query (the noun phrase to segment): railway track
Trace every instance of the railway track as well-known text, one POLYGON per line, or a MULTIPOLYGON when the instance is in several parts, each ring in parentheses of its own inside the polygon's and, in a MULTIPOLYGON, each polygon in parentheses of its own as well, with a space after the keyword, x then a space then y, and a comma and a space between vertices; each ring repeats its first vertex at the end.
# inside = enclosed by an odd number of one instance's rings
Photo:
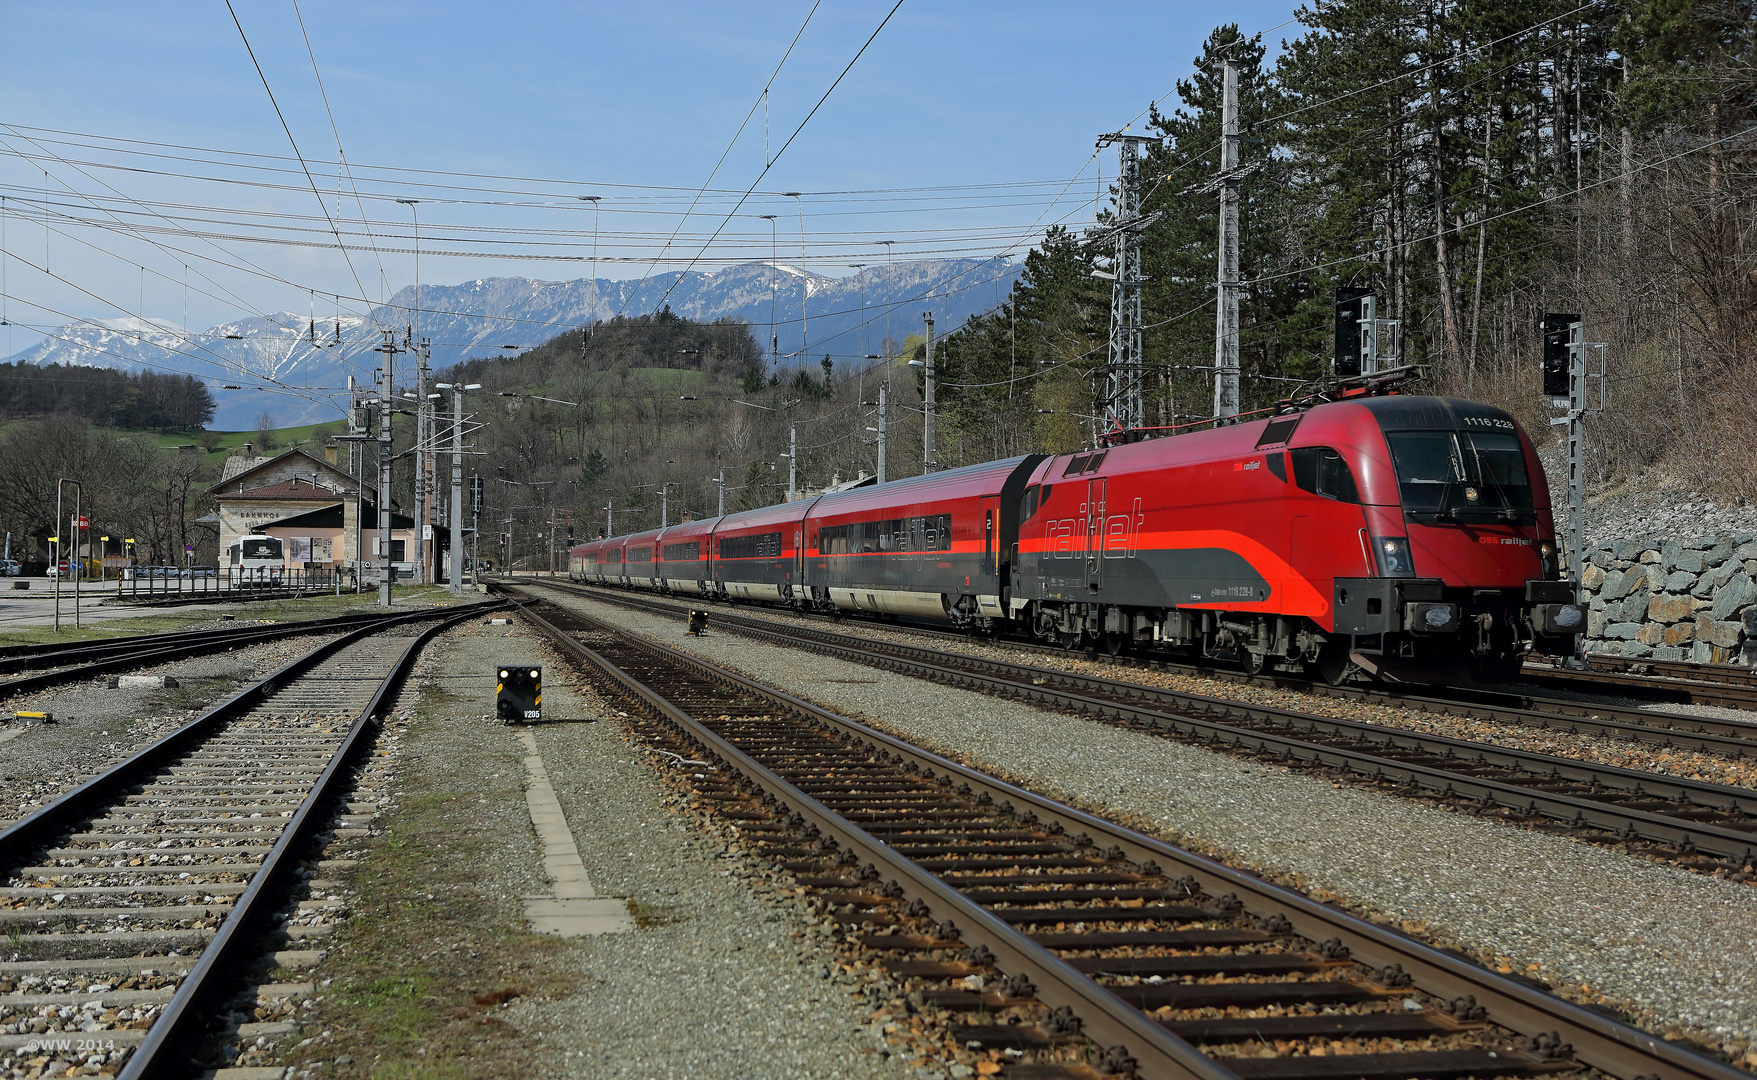
POLYGON ((357 762, 423 644, 441 630, 499 605, 492 602, 371 620, 317 647, 140 752, 0 831, 0 863, 5 863, 0 916, 12 948, 0 974, 11 993, 0 996, 0 1057, 15 1064, 42 1058, 106 1065, 126 1078, 187 1076, 206 1042, 227 1027, 242 975, 279 941, 297 946, 322 932, 304 924, 328 905, 321 900, 290 905, 306 878, 301 864, 332 830, 366 823, 374 803, 336 804, 353 785, 357 762))
POLYGON ((1662 703, 1709 705, 1757 711, 1757 670, 1726 664, 1699 664, 1669 661, 1639 661, 1600 657, 1588 657, 1589 670, 1580 671, 1528 664, 1522 674, 1525 681, 1554 688, 1603 692, 1603 687, 1611 686, 1631 695, 1662 703))
MULTIPOLYGON (((1066 658, 1070 656, 1127 669, 1172 673, 1252 685, 1267 685, 1325 697, 1412 708, 1448 715, 1470 716, 1568 732, 1591 731, 1658 745, 1740 755, 1757 754, 1757 720, 1749 722, 1625 707, 1604 703, 1464 687, 1440 688, 1350 684, 1337 686, 1277 671, 1251 675, 1232 667, 1156 657, 1112 656, 1101 651, 1072 652, 1060 647, 1004 638, 992 643, 1012 651, 1066 658)), ((559 582, 518 583, 558 589, 610 602, 631 601, 640 595, 621 590, 559 582)), ((886 630, 960 642, 979 640, 964 632, 910 624, 872 624, 886 630)), ((789 618, 823 626, 839 626, 839 620, 818 614, 786 612, 789 618)), ((722 624, 750 617, 726 613, 715 616, 722 624)), ((670 611, 687 610, 673 601, 670 611)), ((1757 707, 1756 690, 1751 707, 1757 707)))
POLYGON ((344 632, 405 617, 399 615, 367 614, 265 626, 240 626, 216 630, 175 632, 134 638, 16 648, 0 656, 0 676, 14 676, 0 680, 0 698, 146 666, 303 635, 344 632), (30 675, 18 675, 27 671, 38 672, 30 675))
POLYGON ((951 1032, 960 1046, 987 1053, 1011 1080, 1091 1079, 1100 1075, 1255 1080, 1317 1080, 1548 1076, 1734 1080, 1739 1071, 1464 960, 1181 849, 969 769, 691 656, 570 610, 543 603, 522 609, 524 616, 636 713, 642 734, 660 749, 710 764, 688 770, 699 795, 736 823, 756 850, 781 863, 919 1001, 960 1017, 951 1032))
MULTIPOLYGON (((1602 841, 1606 835, 1664 845, 1686 866, 1743 876, 1757 857, 1757 795, 1748 790, 1493 745, 957 653, 765 619, 719 613, 716 625, 753 638, 934 681, 1132 724, 1205 744, 1325 767, 1368 780, 1395 785, 1402 793, 1461 800, 1512 823, 1602 841)), ((1679 745, 1711 746, 1724 753, 1757 754, 1757 731, 1744 737, 1670 731, 1588 717, 1538 717, 1548 727, 1638 737, 1663 736, 1679 745)), ((640 610, 676 615, 677 606, 643 597, 593 592, 589 596, 640 610)))

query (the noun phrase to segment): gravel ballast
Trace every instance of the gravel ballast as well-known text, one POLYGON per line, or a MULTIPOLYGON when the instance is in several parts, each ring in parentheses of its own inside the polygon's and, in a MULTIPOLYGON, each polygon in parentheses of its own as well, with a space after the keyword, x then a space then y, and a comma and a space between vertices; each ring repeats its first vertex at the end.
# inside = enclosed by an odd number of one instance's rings
POLYGON ((237 690, 333 639, 334 635, 301 636, 134 669, 129 674, 174 676, 181 684, 175 689, 107 688, 109 675, 0 700, 0 715, 9 718, 21 710, 45 711, 53 715, 56 723, 26 725, 16 721, 0 724, 0 821, 16 820, 152 741, 189 722, 237 690))
POLYGON ((973 764, 1265 874, 1470 952, 1497 967, 1544 979, 1569 997, 1629 1008, 1658 1031, 1676 1027, 1740 1050, 1757 1034, 1757 890, 1401 799, 1087 720, 722 633, 692 639, 681 621, 556 593, 557 602, 696 654, 973 764))
MULTIPOLYGON (((1515 723, 1307 693, 1298 690, 1110 663, 1079 652, 1051 653, 1023 650, 977 638, 935 637, 851 619, 834 626, 837 633, 1083 675, 1129 682, 1187 693, 1497 745, 1615 767, 1659 773, 1710 783, 1757 787, 1757 758, 1738 758, 1591 733, 1572 734, 1515 723)), ((1757 725, 1757 713, 1706 706, 1648 706, 1656 711, 1685 712, 1757 725)), ((1640 709, 1644 702, 1607 695, 1545 690, 1546 695, 1640 709)), ((739 607, 736 614, 795 626, 803 624, 799 618, 766 608, 739 607)), ((545 594, 551 597, 580 594, 558 590, 545 594)), ((822 622, 807 624, 818 630, 822 622)))
POLYGON ((432 649, 416 719, 401 729, 400 761, 384 798, 394 807, 381 836, 361 842, 347 895, 362 908, 313 977, 334 980, 335 1008, 320 1005, 304 1042, 281 1060, 302 1076, 356 1075, 445 1064, 461 1076, 529 1075, 602 1078, 790 1076, 884 1080, 916 1076, 871 1029, 872 1014, 831 940, 819 933, 776 876, 693 823, 659 772, 660 759, 635 743, 610 709, 525 627, 472 624, 447 633, 432 649), (623 934, 565 939, 533 933, 525 920, 523 899, 551 894, 523 790, 527 774, 519 732, 532 733, 597 895, 627 899, 638 926, 623 934), (493 719, 496 666, 514 663, 544 665, 543 722, 512 729, 493 719), (383 1028, 370 989, 407 977, 434 1018, 414 1038, 383 1028), (420 914, 379 921, 380 897, 406 893, 420 914))

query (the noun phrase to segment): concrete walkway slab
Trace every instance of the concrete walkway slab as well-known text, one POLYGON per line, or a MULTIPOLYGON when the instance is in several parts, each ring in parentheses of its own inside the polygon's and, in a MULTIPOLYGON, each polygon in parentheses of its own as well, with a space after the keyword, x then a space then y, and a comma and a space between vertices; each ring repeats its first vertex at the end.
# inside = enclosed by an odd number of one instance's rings
POLYGON ((525 897, 525 914, 535 931, 569 937, 627 932, 636 926, 624 899, 598 898, 581 859, 572 832, 547 773, 533 734, 524 730, 517 735, 527 753, 524 759, 528 776, 526 798, 533 827, 543 847, 542 865, 552 884, 553 897, 525 897))

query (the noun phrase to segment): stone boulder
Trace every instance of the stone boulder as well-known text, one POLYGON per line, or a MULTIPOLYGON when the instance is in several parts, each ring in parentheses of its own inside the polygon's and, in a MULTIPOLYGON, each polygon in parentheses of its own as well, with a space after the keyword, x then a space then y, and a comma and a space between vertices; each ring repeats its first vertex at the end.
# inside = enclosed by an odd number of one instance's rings
POLYGON ((1673 565, 1673 569, 1679 572, 1694 574, 1699 574, 1706 568, 1705 553, 1699 550, 1686 549, 1680 552, 1673 565))
POLYGON ((1684 547, 1681 541, 1674 539, 1664 543, 1660 550, 1659 562, 1663 569, 1669 572, 1678 569, 1678 560, 1684 551, 1684 547))
POLYGON ((1634 640, 1647 645, 1677 644, 1670 640, 1671 635, 1670 629, 1659 623, 1653 622, 1641 623, 1634 640))
POLYGON ((1697 577, 1694 573, 1681 570, 1675 570, 1668 574, 1664 582, 1664 591, 1671 593, 1686 593, 1695 587, 1697 577))
POLYGON ((1692 597, 1673 594, 1663 594, 1654 597, 1646 604, 1646 619, 1660 623, 1673 623, 1693 617, 1697 609, 1697 603, 1692 597))
POLYGON ((1743 625, 1748 636, 1757 638, 1757 606, 1746 608, 1743 614, 1743 625))
POLYGON ((1587 566, 1583 571, 1581 578, 1581 586, 1588 591, 1597 591, 1605 584, 1607 577, 1606 571, 1595 563, 1587 566))
POLYGON ((1626 641, 1633 640, 1640 631, 1642 624, 1637 622, 1618 622, 1607 625, 1604 629, 1602 636, 1608 640, 1619 641, 1626 641))
POLYGON ((1696 624, 1692 621, 1677 623, 1665 628, 1663 638, 1665 646, 1684 646, 1693 640, 1696 624))
POLYGON ((1742 569, 1723 585, 1713 599, 1711 609, 1711 617, 1717 621, 1730 620, 1741 610, 1757 602, 1757 585, 1742 569))
POLYGON ((1741 623, 1717 621, 1706 617, 1698 617, 1696 624, 1696 637, 1698 641, 1733 649, 1739 644, 1743 628, 1741 623))

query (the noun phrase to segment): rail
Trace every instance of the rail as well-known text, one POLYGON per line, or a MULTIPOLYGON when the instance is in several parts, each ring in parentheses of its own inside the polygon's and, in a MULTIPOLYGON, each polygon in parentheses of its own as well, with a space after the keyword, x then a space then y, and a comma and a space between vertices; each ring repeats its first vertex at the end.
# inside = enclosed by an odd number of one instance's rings
MULTIPOLYGON (((1082 1032, 1104 1047, 1106 1064, 1150 1078, 1310 1077, 1350 1075, 1363 1058, 1245 1059, 1212 1057, 1145 1010, 1220 997, 1206 984, 1108 986, 1092 972, 1117 972, 1122 961, 1071 962, 1060 951, 1089 951, 1125 935, 1029 934, 1033 911, 1078 927, 1108 919, 1217 921, 1217 930, 1154 935, 1208 952, 1225 943, 1301 940, 1281 970, 1320 970, 1348 962, 1377 973, 1343 982, 1251 983, 1251 993, 1289 995, 1310 1005, 1327 986, 1334 1001, 1357 1002, 1409 986, 1438 1000, 1422 1007, 1428 1031, 1458 1031, 1480 1019, 1527 1037, 1524 1048, 1505 1046, 1467 1060, 1459 1050, 1383 1059, 1364 1075, 1427 1076, 1555 1071, 1566 1057, 1624 1080, 1749 1080, 1742 1072, 1462 959, 1205 858, 966 767, 696 657, 586 616, 547 607, 522 612, 558 649, 611 681, 615 690, 698 745, 708 761, 737 773, 786 832, 771 831, 771 848, 799 875, 814 865, 837 871, 799 880, 868 894, 832 893, 831 899, 868 908, 849 919, 930 925, 926 934, 866 935, 868 948, 931 954, 964 947, 961 962, 902 962, 900 969, 946 976, 993 967, 1005 973, 998 990, 935 990, 931 1000, 947 1008, 998 1010, 1039 1001, 1053 1030, 1082 1032), (988 844, 1009 836, 1029 841, 1014 852, 1063 851, 1061 865, 1079 866, 1089 879, 1182 889, 1186 904, 1148 909, 1123 898, 1143 890, 989 894, 982 887, 1014 880, 980 876, 989 864, 904 854, 913 829, 954 850, 959 827, 974 827, 988 844), (722 687, 722 698, 702 701, 704 711, 750 702, 738 724, 694 716, 654 684, 673 677, 722 687), (803 732, 828 731, 839 748, 810 752, 811 767, 765 764, 784 740, 781 719, 803 732), (887 814, 867 807, 927 791, 916 813, 882 836, 874 831, 887 814), (1108 902, 1113 898, 1138 906, 1023 908, 1040 902, 1108 902), (614 658, 576 639, 581 628, 606 642, 614 658), (826 787, 840 761, 852 778, 846 788, 826 787), (872 790, 874 802, 829 791, 872 790)), ((1336 1018, 1279 1016, 1242 1026, 1322 1033, 1336 1018)), ((960 1039, 1025 1038, 1024 1026, 967 1029, 960 1039)), ((1222 973, 1242 955, 1200 957, 1222 973)), ((1029 1034, 1052 1043, 1040 1022, 1029 1034)))

